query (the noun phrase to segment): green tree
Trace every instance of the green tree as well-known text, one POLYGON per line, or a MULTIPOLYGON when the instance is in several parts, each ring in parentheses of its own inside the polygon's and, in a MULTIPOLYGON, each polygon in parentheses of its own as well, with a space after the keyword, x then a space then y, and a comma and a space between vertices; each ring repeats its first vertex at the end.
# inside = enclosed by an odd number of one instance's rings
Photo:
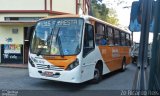
POLYGON ((109 12, 106 19, 107 22, 115 25, 118 25, 118 21, 119 21, 117 18, 117 14, 115 14, 116 12, 112 7, 111 9, 110 7, 109 12))
POLYGON ((115 10, 107 8, 105 4, 101 3, 102 2, 99 2, 103 0, 98 1, 100 0, 92 0, 92 6, 91 4, 92 8, 92 15, 95 17, 105 21, 112 24, 117 25, 118 23, 117 15, 116 14, 115 10))

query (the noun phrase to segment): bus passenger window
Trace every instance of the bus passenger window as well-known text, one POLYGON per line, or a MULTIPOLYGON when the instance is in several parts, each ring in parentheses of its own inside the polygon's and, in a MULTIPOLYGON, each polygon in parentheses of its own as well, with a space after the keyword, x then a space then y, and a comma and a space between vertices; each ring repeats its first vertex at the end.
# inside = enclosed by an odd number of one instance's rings
POLYGON ((105 36, 101 36, 101 37, 98 41, 98 45, 106 45, 107 43, 106 37, 105 36))
POLYGON ((114 37, 115 45, 120 45, 120 40, 119 31, 115 29, 114 32, 114 37))
POLYGON ((97 23, 96 24, 96 44, 99 45, 106 45, 107 43, 106 36, 104 30, 105 32, 105 26, 103 24, 97 23))
POLYGON ((128 46, 132 45, 130 43, 130 35, 128 34, 126 34, 126 45, 128 46))
POLYGON ((126 42, 125 33, 123 32, 121 32, 121 44, 122 46, 126 46, 126 42))
POLYGON ((113 32, 112 28, 108 27, 107 29, 108 33, 108 44, 110 45, 114 45, 113 38, 113 32))

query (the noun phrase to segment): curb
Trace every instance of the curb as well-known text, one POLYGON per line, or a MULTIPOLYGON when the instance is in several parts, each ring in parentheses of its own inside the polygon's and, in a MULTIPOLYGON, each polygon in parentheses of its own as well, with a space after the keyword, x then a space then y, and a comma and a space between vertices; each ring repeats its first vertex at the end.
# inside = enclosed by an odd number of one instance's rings
POLYGON ((0 67, 9 68, 15 68, 24 69, 28 69, 28 66, 24 66, 12 65, 13 64, 9 65, 3 65, 5 64, 1 65, 0 63, 0 67))

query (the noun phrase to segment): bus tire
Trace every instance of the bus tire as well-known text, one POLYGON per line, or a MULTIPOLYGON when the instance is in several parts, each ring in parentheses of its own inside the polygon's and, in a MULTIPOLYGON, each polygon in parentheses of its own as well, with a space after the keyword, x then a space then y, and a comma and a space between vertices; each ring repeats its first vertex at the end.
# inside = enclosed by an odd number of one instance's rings
POLYGON ((99 83, 102 79, 102 71, 100 66, 96 66, 94 70, 94 77, 91 82, 94 84, 95 84, 99 83))
POLYGON ((124 57, 122 61, 122 65, 121 70, 122 72, 126 70, 126 58, 124 57))

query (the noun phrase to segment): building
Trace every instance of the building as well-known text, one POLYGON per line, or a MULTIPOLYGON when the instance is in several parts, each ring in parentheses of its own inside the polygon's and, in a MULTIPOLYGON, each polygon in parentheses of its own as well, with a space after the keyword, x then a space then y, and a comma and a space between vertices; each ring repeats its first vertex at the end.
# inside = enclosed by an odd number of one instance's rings
POLYGON ((27 63, 28 57, 28 52, 29 44, 27 39, 27 31, 29 27, 35 24, 35 22, 41 18, 49 16, 67 14, 80 14, 78 13, 84 14, 88 14, 90 8, 89 4, 90 0, 0 0, 0 63, 4 63, 2 64, 9 63, 18 63, 22 64, 23 63, 27 63))

